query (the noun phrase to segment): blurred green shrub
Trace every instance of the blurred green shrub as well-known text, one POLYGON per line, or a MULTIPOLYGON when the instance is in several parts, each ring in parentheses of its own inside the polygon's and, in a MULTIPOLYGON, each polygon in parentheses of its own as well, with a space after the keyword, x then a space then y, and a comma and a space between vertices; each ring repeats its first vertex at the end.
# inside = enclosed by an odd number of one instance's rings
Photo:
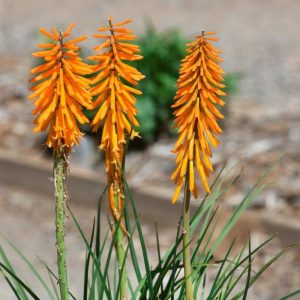
POLYGON ((137 62, 137 67, 147 78, 140 83, 140 88, 144 94, 138 97, 137 106, 139 111, 138 116, 140 124, 139 132, 144 139, 148 142, 155 140, 162 134, 170 135, 172 131, 172 112, 170 106, 176 91, 175 85, 177 80, 180 61, 185 55, 185 47, 186 41, 178 30, 171 30, 160 33, 156 32, 154 28, 149 26, 144 34, 139 38, 137 43, 141 49, 141 53, 145 58, 141 61, 137 62))
MULTIPOLYGON (((145 33, 139 38, 137 43, 141 49, 141 53, 144 57, 144 59, 136 63, 137 68, 146 76, 146 79, 140 82, 139 87, 143 91, 143 95, 139 96, 137 101, 138 113, 138 119, 140 123, 139 132, 147 144, 155 140, 162 136, 171 136, 175 133, 172 127, 172 119, 173 119, 171 106, 176 90, 176 83, 181 59, 186 55, 185 45, 188 41, 183 36, 180 31, 175 29, 158 33, 152 26, 148 26, 145 33)), ((239 73, 225 75, 225 81, 226 87, 225 92, 229 94, 236 92, 239 78, 239 73)), ((224 114, 228 114, 226 106, 222 110, 224 114)), ((229 101, 227 96, 226 101, 229 101)))

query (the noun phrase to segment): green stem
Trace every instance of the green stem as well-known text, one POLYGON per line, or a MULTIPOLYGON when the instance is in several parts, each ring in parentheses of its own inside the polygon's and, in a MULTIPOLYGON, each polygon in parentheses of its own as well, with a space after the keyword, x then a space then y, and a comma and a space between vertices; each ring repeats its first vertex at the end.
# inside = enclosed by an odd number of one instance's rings
MULTIPOLYGON (((126 297, 126 293, 127 275, 125 262, 126 258, 126 254, 124 244, 124 235, 121 227, 122 215, 121 213, 120 220, 116 221, 115 220, 116 236, 116 243, 115 245, 118 263, 118 267, 120 279, 120 300, 124 300, 128 297, 126 297)), ((115 204, 117 208, 118 206, 118 196, 116 193, 115 198, 115 204)))
POLYGON ((66 165, 66 161, 61 151, 57 151, 55 154, 54 173, 55 195, 55 215, 56 235, 57 257, 58 273, 60 292, 61 300, 69 300, 68 277, 67 272, 66 253, 66 249, 64 237, 65 208, 65 204, 66 194, 65 187, 66 165))
POLYGON ((193 288, 191 275, 192 275, 191 269, 191 265, 190 242, 190 192, 188 187, 189 185, 189 177, 187 173, 187 176, 185 186, 183 204, 183 231, 184 229, 183 236, 183 253, 184 267, 185 283, 186 299, 188 300, 192 300, 193 288))

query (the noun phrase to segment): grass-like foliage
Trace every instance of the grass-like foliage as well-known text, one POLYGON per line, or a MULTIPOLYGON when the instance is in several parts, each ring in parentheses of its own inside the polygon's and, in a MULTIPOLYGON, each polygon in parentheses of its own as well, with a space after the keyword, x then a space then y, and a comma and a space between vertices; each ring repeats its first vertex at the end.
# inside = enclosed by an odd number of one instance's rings
MULTIPOLYGON (((219 207, 223 196, 237 178, 227 181, 221 171, 212 186, 212 191, 200 204, 191 218, 190 226, 192 251, 191 255, 193 291, 193 299, 246 299, 252 285, 258 280, 262 273, 278 259, 288 248, 284 249, 270 259, 258 270, 253 269, 253 261, 258 253, 275 237, 271 237, 257 247, 252 248, 250 236, 241 249, 236 250, 236 239, 232 240, 223 257, 216 262, 214 255, 223 241, 227 239, 231 230, 249 205, 268 184, 266 178, 271 169, 270 167, 246 194, 222 227, 217 226, 220 215, 219 207)), ((129 299, 185 299, 183 267, 183 256, 182 241, 184 233, 180 224, 181 220, 178 221, 179 227, 174 222, 174 243, 164 254, 161 248, 159 231, 156 225, 157 253, 157 263, 150 265, 149 253, 136 206, 126 179, 124 178, 125 187, 126 205, 124 213, 126 228, 128 235, 125 252, 126 258, 126 269, 130 270, 127 282, 129 299), (137 253, 136 246, 138 241, 141 252, 137 253)), ((114 250, 115 245, 117 228, 112 233, 106 219, 101 220, 101 207, 104 200, 105 190, 99 200, 97 215, 93 223, 91 235, 86 237, 70 207, 68 209, 74 223, 81 235, 86 248, 86 257, 83 269, 83 295, 74 295, 70 292, 71 299, 93 300, 98 299, 119 299, 120 283, 120 275, 125 266, 121 266, 119 272, 114 250), (108 227, 105 235, 101 234, 101 227, 108 227)), ((17 275, 2 247, 0 247, 0 267, 1 273, 17 299, 23 300, 36 299, 43 299, 30 286, 26 281, 17 275)), ((27 264, 32 273, 32 278, 39 282, 41 287, 48 294, 48 299, 59 300, 56 274, 44 263, 49 275, 49 280, 44 280, 27 258, 12 243, 8 242, 17 255, 27 264)), ((300 291, 296 291, 280 299, 288 299, 300 293, 300 291)))

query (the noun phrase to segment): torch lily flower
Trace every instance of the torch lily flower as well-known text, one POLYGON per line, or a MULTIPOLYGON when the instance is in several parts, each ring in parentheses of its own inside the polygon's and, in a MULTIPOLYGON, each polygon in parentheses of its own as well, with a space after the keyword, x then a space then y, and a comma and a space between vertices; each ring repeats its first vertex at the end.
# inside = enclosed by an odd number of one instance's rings
POLYGON ((210 188, 207 181, 209 174, 213 169, 210 159, 212 155, 211 146, 215 147, 220 143, 216 136, 223 131, 218 124, 218 119, 225 118, 218 109, 218 105, 224 105, 224 101, 219 97, 226 95, 222 90, 225 86, 222 84, 224 72, 219 65, 222 60, 218 55, 222 52, 215 49, 211 42, 218 40, 213 36, 214 32, 204 32, 203 30, 202 35, 196 37, 194 42, 187 44, 187 50, 188 54, 182 61, 179 78, 177 82, 177 92, 174 99, 175 103, 171 106, 174 108, 175 126, 178 130, 178 139, 172 151, 177 154, 176 161, 176 167, 171 177, 172 180, 176 183, 176 187, 172 202, 176 202, 186 178, 188 178, 188 190, 193 193, 194 197, 198 198, 198 189, 195 180, 195 171, 196 169, 206 191, 210 193, 210 188))
POLYGON ((44 60, 44 62, 40 65, 32 69, 31 72, 34 76, 30 81, 33 85, 31 88, 32 93, 28 98, 33 99, 36 107, 31 114, 38 115, 34 121, 36 125, 34 132, 44 131, 49 128, 48 136, 46 144, 55 150, 64 148, 65 150, 70 149, 73 145, 78 143, 83 134, 78 127, 77 122, 81 124, 88 123, 88 119, 83 112, 83 108, 89 108, 91 104, 91 96, 89 90, 91 81, 83 76, 91 73, 92 71, 89 65, 83 62, 79 56, 80 50, 77 44, 88 37, 83 36, 65 41, 65 38, 70 36, 74 23, 72 23, 64 33, 53 27, 50 32, 43 28, 39 30, 50 42, 37 45, 43 50, 33 53, 33 56, 44 60))
POLYGON ((122 168, 124 156, 124 146, 127 142, 127 137, 133 138, 139 134, 133 129, 139 125, 136 118, 137 110, 135 106, 136 99, 135 95, 143 94, 140 91, 132 87, 137 85, 139 81, 145 77, 135 68, 125 63, 124 61, 133 61, 142 59, 143 57, 137 53, 140 51, 138 46, 127 42, 136 39, 131 30, 121 27, 131 22, 131 20, 117 23, 112 23, 112 18, 110 18, 106 27, 98 28, 99 33, 92 35, 96 38, 100 38, 105 40, 102 44, 95 47, 96 54, 88 58, 98 62, 93 69, 96 75, 92 79, 93 86, 90 91, 96 98, 92 105, 93 108, 97 108, 98 110, 92 122, 93 130, 97 131, 102 124, 103 128, 100 147, 105 153, 106 170, 109 188, 109 201, 111 210, 115 219, 119 219, 122 210, 124 206, 124 199, 122 177, 122 168))

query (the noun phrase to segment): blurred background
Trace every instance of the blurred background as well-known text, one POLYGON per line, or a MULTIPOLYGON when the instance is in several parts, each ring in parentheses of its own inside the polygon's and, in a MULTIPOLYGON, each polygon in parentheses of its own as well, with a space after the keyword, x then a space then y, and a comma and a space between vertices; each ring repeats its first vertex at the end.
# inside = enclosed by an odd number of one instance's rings
MULTIPOLYGON (((141 138, 131 144, 127 162, 128 181, 134 190, 148 239, 149 247, 155 247, 154 222, 159 224, 162 246, 166 248, 174 238, 181 204, 171 206, 169 200, 174 190, 169 178, 174 166, 174 157, 170 152, 175 140, 169 106, 174 94, 180 59, 185 55, 185 43, 191 40, 203 30, 216 31, 220 40, 214 45, 222 50, 223 66, 227 88, 224 128, 220 146, 214 151, 213 161, 216 171, 227 162, 227 171, 236 174, 241 173, 241 177, 227 194, 224 200, 224 218, 236 205, 266 167, 284 153, 283 158, 271 176, 274 183, 258 197, 244 216, 232 235, 239 234, 242 241, 251 230, 254 246, 270 235, 278 234, 276 240, 259 256, 258 265, 287 245, 300 241, 300 42, 298 30, 300 26, 300 2, 292 0, 224 0, 166 0, 162 1, 112 0, 19 1, 0 0, 0 232, 16 244, 34 263, 38 269, 44 269, 38 257, 46 260, 51 267, 55 268, 55 254, 53 212, 53 191, 51 186, 52 168, 51 156, 43 145, 46 136, 32 133, 32 103, 27 100, 29 73, 30 68, 37 63, 31 55, 39 42, 43 41, 38 31, 39 27, 49 28, 53 26, 64 29, 69 23, 76 21, 74 36, 89 34, 89 39, 81 44, 84 56, 90 54, 93 46, 100 42, 90 37, 99 27, 105 25, 109 16, 114 16, 114 20, 119 21, 130 18, 135 21, 129 25, 137 35, 144 60, 137 63, 137 67, 147 78, 139 85, 144 94, 138 100, 141 138)), ((72 208, 86 232, 90 231, 99 193, 106 183, 101 154, 97 150, 99 136, 90 134, 89 127, 84 127, 86 134, 81 144, 71 156, 71 177, 68 181, 72 208)), ((300 258, 299 247, 293 247, 254 286, 249 299, 275 299, 300 286, 300 258)), ((71 269, 71 289, 79 294, 82 280, 80 276, 85 257, 85 248, 70 219, 67 223, 67 239, 71 269)), ((0 283, 0 298, 4 300, 14 299, 1 278, 0 283)), ((30 273, 10 250, 12 260, 24 277, 30 273)), ((0 243, 5 245, 4 238, 0 235, 0 243)), ((200 202, 194 201, 195 206, 200 202)))

